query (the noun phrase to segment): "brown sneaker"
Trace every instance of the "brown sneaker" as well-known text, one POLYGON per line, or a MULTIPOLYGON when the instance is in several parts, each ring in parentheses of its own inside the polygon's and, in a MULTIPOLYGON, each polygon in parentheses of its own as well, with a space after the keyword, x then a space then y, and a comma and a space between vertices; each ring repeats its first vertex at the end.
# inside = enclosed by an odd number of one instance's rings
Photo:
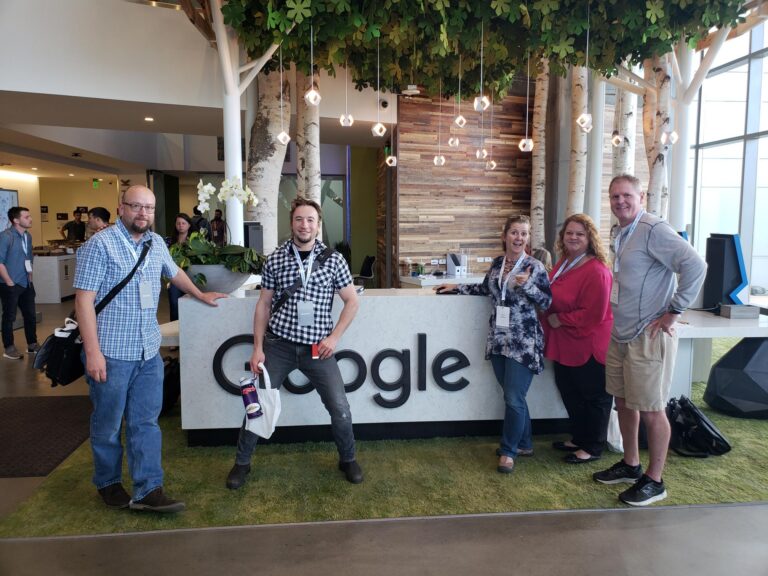
POLYGON ((514 459, 510 457, 502 455, 499 460, 497 470, 500 473, 508 474, 513 472, 515 464, 514 459))
POLYGON ((123 509, 128 508, 131 498, 124 488, 121 483, 118 482, 99 489, 98 491, 106 505, 111 508, 118 509, 123 509))
POLYGON ((178 501, 170 498, 165 495, 162 487, 157 487, 143 498, 137 501, 131 500, 129 506, 133 510, 158 512, 161 513, 172 513, 184 511, 185 507, 184 502, 178 501))

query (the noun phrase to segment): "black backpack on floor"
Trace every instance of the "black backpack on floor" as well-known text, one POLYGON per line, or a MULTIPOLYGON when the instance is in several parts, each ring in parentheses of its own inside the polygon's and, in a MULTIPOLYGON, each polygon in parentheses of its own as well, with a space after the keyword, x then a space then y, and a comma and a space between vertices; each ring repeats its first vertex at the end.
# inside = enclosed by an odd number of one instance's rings
POLYGON ((673 398, 667 404, 666 411, 671 427, 670 447, 678 454, 682 456, 705 458, 711 455, 722 455, 731 450, 731 445, 721 432, 695 404, 683 395, 679 399, 673 398))
POLYGON ((174 407, 180 395, 180 364, 178 359, 168 356, 163 357, 164 369, 163 394, 163 403, 160 415, 164 416, 170 412, 174 407))

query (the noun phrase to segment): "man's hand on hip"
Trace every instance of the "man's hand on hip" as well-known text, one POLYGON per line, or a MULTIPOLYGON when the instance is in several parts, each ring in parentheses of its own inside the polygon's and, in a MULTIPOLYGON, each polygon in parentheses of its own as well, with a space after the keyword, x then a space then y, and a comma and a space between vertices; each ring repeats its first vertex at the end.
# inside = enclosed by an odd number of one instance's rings
POLYGON ((670 335, 674 335, 675 331, 674 326, 680 316, 676 314, 666 313, 649 324, 651 338, 655 338, 659 331, 662 331, 670 335))

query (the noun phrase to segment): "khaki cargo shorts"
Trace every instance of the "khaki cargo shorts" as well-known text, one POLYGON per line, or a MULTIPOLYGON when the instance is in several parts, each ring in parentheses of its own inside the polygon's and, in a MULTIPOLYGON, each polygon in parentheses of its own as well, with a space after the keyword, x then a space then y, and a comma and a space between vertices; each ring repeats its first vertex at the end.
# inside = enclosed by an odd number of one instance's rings
POLYGON ((617 343, 611 339, 606 358, 606 391, 615 397, 624 398, 626 407, 635 410, 653 412, 665 409, 671 387, 678 342, 677 335, 671 336, 661 331, 653 339, 646 331, 629 343, 617 343))

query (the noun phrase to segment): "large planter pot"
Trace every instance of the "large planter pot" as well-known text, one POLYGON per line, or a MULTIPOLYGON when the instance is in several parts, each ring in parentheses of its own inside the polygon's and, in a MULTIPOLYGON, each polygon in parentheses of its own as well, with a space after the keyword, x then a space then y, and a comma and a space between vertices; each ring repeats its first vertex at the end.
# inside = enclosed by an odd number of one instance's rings
POLYGON ((201 274, 205 276, 206 281, 204 286, 200 286, 201 289, 208 292, 212 291, 226 293, 230 293, 241 287, 250 278, 250 273, 233 272, 222 265, 218 264, 210 265, 190 265, 186 271, 187 275, 194 281, 196 275, 201 274))

